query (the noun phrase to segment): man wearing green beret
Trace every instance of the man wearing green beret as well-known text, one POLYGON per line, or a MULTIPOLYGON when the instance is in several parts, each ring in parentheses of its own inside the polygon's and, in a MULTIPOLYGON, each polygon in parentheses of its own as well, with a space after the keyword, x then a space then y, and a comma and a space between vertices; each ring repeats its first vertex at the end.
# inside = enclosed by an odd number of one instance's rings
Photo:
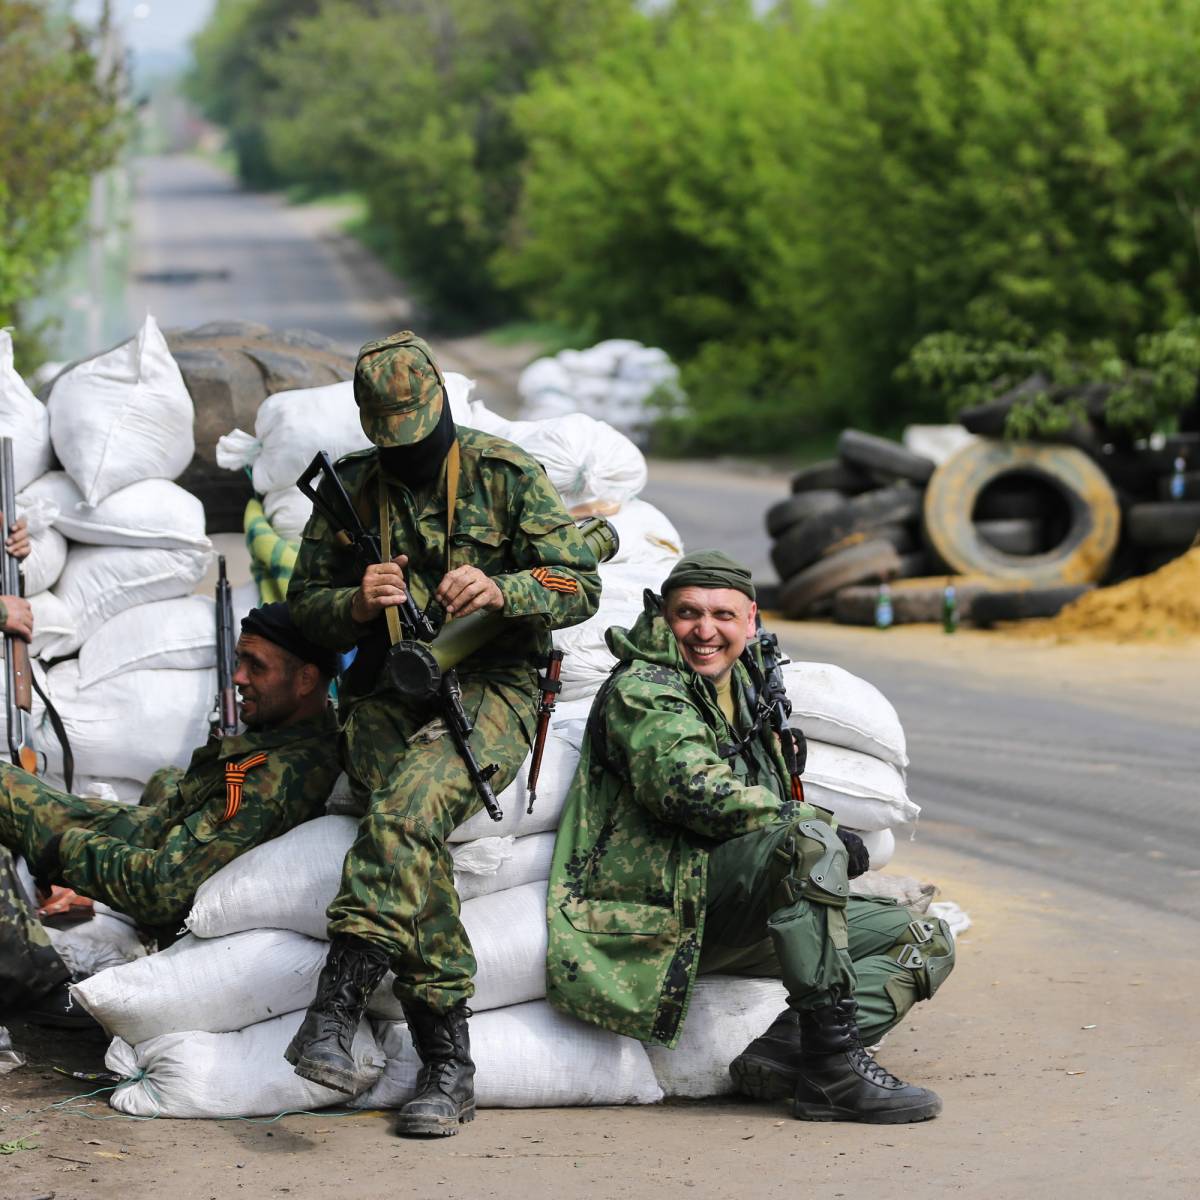
POLYGON ((447 840, 454 829, 481 808, 479 796, 434 704, 400 695, 383 665, 399 633, 396 611, 408 596, 423 610, 432 598, 451 621, 485 610, 501 615, 499 634, 457 663, 463 706, 474 727, 468 743, 480 765, 497 765, 491 785, 497 794, 511 782, 528 752, 536 727, 539 669, 545 668, 553 629, 578 623, 595 613, 600 590, 595 558, 537 461, 509 442, 454 424, 440 371, 425 341, 407 331, 362 347, 353 380, 362 426, 375 448, 341 460, 338 473, 365 526, 379 538, 385 562, 365 568, 318 512, 305 529, 287 599, 297 622, 313 640, 356 657, 338 684, 343 766, 366 813, 344 863, 340 892, 328 910, 331 946, 314 1001, 286 1055, 300 1076, 346 1092, 354 1090, 353 1036, 371 993, 390 966, 422 1067, 415 1097, 399 1111, 397 1133, 412 1135, 450 1135, 474 1115, 473 1074, 467 1025, 476 962, 461 922, 447 840))
POLYGON ((717 550, 682 557, 631 629, 609 628, 606 640, 619 662, 593 703, 582 754, 560 821, 549 885, 548 999, 559 1010, 626 1036, 674 1047, 678 1041, 697 973, 779 977, 787 989, 788 1007, 729 1067, 739 1091, 758 1099, 791 1098, 796 1117, 902 1124, 936 1117, 942 1102, 933 1092, 900 1082, 864 1049, 897 1023, 917 1000, 930 997, 953 966, 953 940, 944 921, 921 919, 892 901, 850 897, 847 880, 870 865, 861 839, 837 828, 831 813, 795 799, 777 735, 756 702, 763 681, 756 646, 756 598, 748 570, 717 550))

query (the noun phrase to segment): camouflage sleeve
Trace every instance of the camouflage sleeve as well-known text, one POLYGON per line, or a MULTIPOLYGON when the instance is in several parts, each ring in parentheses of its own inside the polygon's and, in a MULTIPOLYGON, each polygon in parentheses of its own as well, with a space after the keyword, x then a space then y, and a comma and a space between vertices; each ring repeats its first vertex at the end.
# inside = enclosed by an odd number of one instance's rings
POLYGON ((751 832, 784 817, 801 819, 816 816, 816 811, 804 811, 769 788, 740 782, 719 753, 716 736, 695 704, 679 685, 677 672, 665 667, 645 667, 626 672, 612 689, 604 713, 609 755, 627 769, 634 798, 658 819, 706 838, 722 841, 751 832))
POLYGON ((516 617, 540 616, 551 630, 578 624, 596 612, 601 589, 595 556, 570 517, 544 472, 526 475, 518 498, 517 532, 512 545, 517 570, 494 578, 504 597, 504 615, 516 617))
POLYGON ((343 652, 350 650, 363 635, 365 627, 354 621, 349 609, 358 584, 343 585, 346 562, 345 554, 335 542, 333 532, 323 517, 315 511, 303 531, 300 549, 287 590, 287 601, 292 617, 307 637, 317 644, 343 652))
POLYGON ((237 810, 227 818, 226 814, 232 806, 228 788, 222 789, 194 814, 172 826, 155 849, 135 847, 123 839, 82 828, 71 828, 63 834, 59 851, 62 881, 78 891, 110 905, 146 925, 168 924, 185 917, 199 885, 234 858, 320 812, 332 778, 329 771, 303 769, 307 764, 273 754, 265 762, 246 773, 237 810))

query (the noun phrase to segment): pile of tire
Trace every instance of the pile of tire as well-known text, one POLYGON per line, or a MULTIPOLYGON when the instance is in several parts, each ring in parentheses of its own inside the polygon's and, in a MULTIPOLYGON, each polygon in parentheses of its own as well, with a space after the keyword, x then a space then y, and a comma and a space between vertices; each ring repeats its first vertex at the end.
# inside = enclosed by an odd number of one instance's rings
POLYGON ((839 436, 838 458, 802 468, 792 477, 792 495, 771 507, 766 514, 767 531, 773 540, 771 559, 781 581, 777 606, 788 619, 829 614, 835 596, 845 588, 894 579, 928 575, 935 567, 922 543, 921 531, 924 491, 936 469, 933 460, 889 440, 848 428, 839 436))

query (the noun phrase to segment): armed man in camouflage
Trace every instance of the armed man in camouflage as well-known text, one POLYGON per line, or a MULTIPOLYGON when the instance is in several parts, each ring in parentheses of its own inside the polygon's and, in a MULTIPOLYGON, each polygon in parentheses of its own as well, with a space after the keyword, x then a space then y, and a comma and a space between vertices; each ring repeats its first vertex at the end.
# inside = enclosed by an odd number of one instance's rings
POLYGON ((581 622, 595 612, 600 588, 595 559, 539 464, 512 443, 454 424, 441 373, 425 341, 406 331, 362 347, 353 381, 363 429, 377 448, 342 460, 339 473, 367 528, 380 537, 385 563, 365 568, 318 513, 307 526, 287 597, 297 621, 311 638, 341 652, 357 648, 354 662, 338 684, 344 766, 367 812, 345 861, 340 892, 328 910, 331 947, 314 1002, 286 1055, 302 1077, 348 1092, 353 1088, 352 1038, 371 992, 390 966, 422 1066, 416 1096, 400 1110, 397 1133, 449 1135, 474 1116, 473 1071, 467 1025, 476 962, 461 921, 446 838, 482 804, 433 704, 406 699, 391 686, 384 663, 392 640, 384 615, 410 594, 419 608, 433 598, 453 620, 483 610, 502 614, 499 634, 458 663, 464 708, 475 725, 469 743, 480 763, 499 765, 492 784, 498 794, 514 777, 534 737, 538 698, 537 671, 546 665, 552 629, 581 622))
POLYGON ((683 557, 631 629, 610 628, 607 643, 620 662, 595 699, 579 765, 560 821, 549 887, 548 1000, 560 1010, 618 1033, 672 1047, 678 1041, 696 974, 708 972, 782 978, 789 1008, 730 1065, 738 1090, 760 1100, 791 1097, 797 1118, 897 1124, 936 1117, 942 1105, 935 1093, 902 1083, 876 1063, 864 1049, 899 1021, 916 1001, 931 996, 953 965, 953 942, 945 922, 921 919, 891 901, 850 897, 847 880, 870 865, 861 838, 838 829, 829 812, 794 800, 777 736, 759 715, 754 697, 761 688, 757 659, 747 646, 755 631, 754 589, 748 571, 717 550, 683 557))
MULTIPOLYGON (((307 640, 295 626, 284 603, 254 608, 242 622, 233 681, 240 694, 240 710, 246 733, 213 738, 194 752, 187 770, 167 766, 150 777, 137 806, 62 793, 15 766, 0 762, 0 845, 25 856, 42 893, 58 883, 119 910, 144 927, 178 929, 200 884, 238 855, 321 813, 337 775, 336 722, 328 702, 328 686, 337 661, 332 652, 307 640)), ((0 876, 0 1004, 25 1007, 30 1018, 58 1024, 78 1023, 66 989, 69 973, 14 886, 11 872, 0 876)))

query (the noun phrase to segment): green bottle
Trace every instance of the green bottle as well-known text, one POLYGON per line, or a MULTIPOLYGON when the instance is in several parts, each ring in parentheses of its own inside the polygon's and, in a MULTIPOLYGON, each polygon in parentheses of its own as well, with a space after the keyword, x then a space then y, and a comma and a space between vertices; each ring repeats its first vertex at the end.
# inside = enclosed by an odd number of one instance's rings
POLYGON ((894 616, 890 585, 885 581, 880 584, 875 607, 875 624, 877 628, 884 629, 890 627, 893 622, 894 616))
POLYGON ((952 581, 948 578, 943 589, 942 612, 942 623, 943 631, 948 634, 954 633, 958 626, 958 613, 956 589, 952 581))

